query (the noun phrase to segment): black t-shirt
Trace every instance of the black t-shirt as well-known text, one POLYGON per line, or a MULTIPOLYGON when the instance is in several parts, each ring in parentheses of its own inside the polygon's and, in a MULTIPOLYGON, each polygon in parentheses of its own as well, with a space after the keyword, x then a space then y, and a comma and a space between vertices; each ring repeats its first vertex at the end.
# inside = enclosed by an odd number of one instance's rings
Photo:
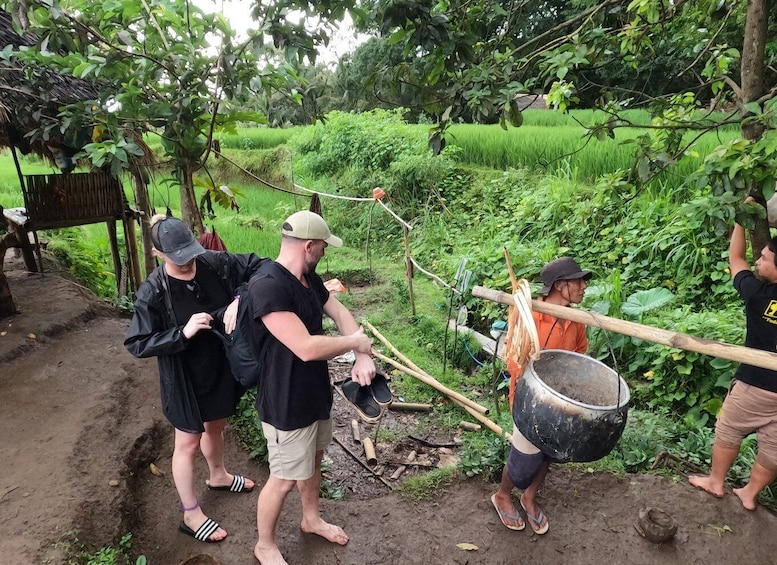
MULTIPOLYGON (((240 389, 231 375, 224 352, 222 343, 212 331, 200 330, 186 344, 185 354, 181 356, 185 374, 197 399, 198 407, 203 421, 213 421, 233 415, 240 389)), ((216 273, 202 261, 198 261, 195 278, 190 281, 186 281, 167 276, 175 318, 180 326, 184 326, 193 314, 203 312, 213 312, 230 303, 233 298, 222 285, 216 273)))
POLYGON ((249 287, 249 296, 255 321, 255 338, 259 348, 260 374, 257 394, 256 407, 262 421, 282 430, 293 430, 307 427, 316 421, 329 419, 333 400, 326 360, 304 362, 272 335, 261 321, 262 316, 275 312, 292 312, 299 317, 311 335, 323 335, 323 306, 329 298, 329 294, 319 276, 313 273, 307 275, 307 287, 279 263, 268 261, 254 278, 249 287))
MULTIPOLYGON (((746 309, 746 333, 745 346, 770 352, 777 352, 777 284, 758 280, 750 270, 738 272, 734 279, 734 286, 744 301, 746 309)), ((777 371, 761 368, 746 364, 741 364, 735 375, 736 379, 761 389, 777 392, 777 371)))

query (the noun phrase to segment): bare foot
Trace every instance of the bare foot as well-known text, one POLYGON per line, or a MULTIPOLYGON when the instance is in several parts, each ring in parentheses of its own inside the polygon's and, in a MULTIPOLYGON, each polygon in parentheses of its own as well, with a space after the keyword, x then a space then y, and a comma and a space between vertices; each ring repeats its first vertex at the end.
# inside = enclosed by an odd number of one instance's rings
POLYGON ((341 545, 345 545, 349 542, 349 537, 342 528, 336 525, 328 523, 319 517, 315 522, 306 522, 304 519, 301 525, 302 532, 315 534, 320 536, 331 542, 341 545))
POLYGON ((491 496, 491 501, 498 514, 499 517, 504 526, 511 530, 520 531, 525 528, 525 523, 513 504, 511 497, 507 497, 507 501, 498 492, 491 496))
POLYGON ((527 516, 530 525, 535 534, 541 535, 545 534, 549 530, 549 526, 547 518, 544 512, 534 499, 530 500, 522 494, 520 498, 520 503, 527 516))
POLYGON ((690 484, 695 487, 703 490, 719 498, 724 495, 722 485, 714 484, 710 476, 697 476, 691 475, 688 479, 690 484))
POLYGON ((755 511, 757 503, 755 499, 749 496, 746 492, 744 488, 738 489, 733 489, 733 493, 739 498, 744 508, 749 511, 755 511))
POLYGON ((261 565, 288 565, 276 544, 268 547, 262 546, 258 543, 257 543, 254 550, 254 555, 261 565))

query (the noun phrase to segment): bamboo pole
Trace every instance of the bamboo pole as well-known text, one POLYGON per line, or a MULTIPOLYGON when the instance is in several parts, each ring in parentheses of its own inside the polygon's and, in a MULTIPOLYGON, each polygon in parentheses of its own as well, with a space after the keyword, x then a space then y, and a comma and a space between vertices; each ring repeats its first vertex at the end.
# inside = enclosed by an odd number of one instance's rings
POLYGON ((445 394, 450 398, 469 408, 474 412, 482 414, 488 414, 488 409, 478 404, 459 393, 441 384, 434 378, 404 366, 390 358, 377 351, 373 350, 372 354, 387 363, 404 372, 409 375, 414 377, 428 385, 445 394))
POLYGON ((482 428, 479 424, 475 424, 470 422, 464 421, 460 421, 459 426, 459 428, 470 431, 480 432, 482 428))
MULTIPOLYGON (((500 426, 470 406, 460 401, 453 397, 450 397, 453 402, 462 408, 487 427, 498 435, 511 441, 511 434, 504 432, 500 426)), ((376 355, 393 365, 397 369, 413 376, 417 374, 416 372, 376 352, 376 355)))
MULTIPOLYGON (((462 402, 470 406, 475 410, 483 414, 488 414, 487 408, 448 388, 443 385, 433 377, 424 371, 398 350, 371 324, 365 320, 364 324, 376 338, 380 340, 398 359, 405 363, 405 372, 409 367, 413 372, 408 374, 417 378, 426 384, 447 395, 453 398, 457 398, 462 402)), ((394 366, 396 362, 378 352, 373 349, 373 354, 390 364, 394 366)))
MULTIPOLYGON (((777 354, 764 351, 701 338, 596 314, 582 309, 555 305, 533 299, 532 304, 533 310, 560 318, 570 320, 594 327, 642 339, 671 347, 699 353, 777 371, 777 354)), ((472 291, 473 296, 508 305, 514 304, 512 295, 496 290, 476 285, 472 291)))
POLYGON ((390 404, 389 408, 392 410, 409 411, 414 411, 427 412, 432 410, 432 405, 427 403, 410 403, 394 401, 390 404))

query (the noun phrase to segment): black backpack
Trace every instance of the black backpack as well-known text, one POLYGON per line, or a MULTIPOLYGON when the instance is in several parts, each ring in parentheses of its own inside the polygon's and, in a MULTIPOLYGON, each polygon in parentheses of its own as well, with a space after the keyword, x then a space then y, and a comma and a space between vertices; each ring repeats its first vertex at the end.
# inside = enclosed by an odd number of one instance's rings
POLYGON ((255 322, 249 297, 249 289, 261 274, 255 274, 249 281, 241 284, 236 290, 236 295, 240 296, 235 329, 231 334, 227 335, 223 328, 223 315, 219 318, 220 328, 214 329, 214 333, 222 340, 227 358, 233 377, 246 389, 258 384, 260 372, 259 349, 256 342, 254 326, 255 322))

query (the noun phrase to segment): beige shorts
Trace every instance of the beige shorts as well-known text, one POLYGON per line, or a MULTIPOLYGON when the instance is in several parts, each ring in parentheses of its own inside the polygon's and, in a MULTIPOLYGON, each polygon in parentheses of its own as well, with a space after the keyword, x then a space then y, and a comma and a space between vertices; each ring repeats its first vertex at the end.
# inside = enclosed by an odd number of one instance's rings
POLYGON ((295 430, 286 431, 277 429, 272 425, 262 422, 262 429, 267 442, 269 467, 271 476, 285 480, 306 480, 312 477, 315 471, 316 452, 323 451, 330 442, 333 436, 332 418, 318 421, 307 427, 295 430))
POLYGON ((777 393, 764 390, 736 380, 724 401, 722 409, 716 424, 716 441, 725 447, 738 449, 743 439, 751 433, 757 432, 758 450, 757 461, 769 470, 777 470, 777 393))

